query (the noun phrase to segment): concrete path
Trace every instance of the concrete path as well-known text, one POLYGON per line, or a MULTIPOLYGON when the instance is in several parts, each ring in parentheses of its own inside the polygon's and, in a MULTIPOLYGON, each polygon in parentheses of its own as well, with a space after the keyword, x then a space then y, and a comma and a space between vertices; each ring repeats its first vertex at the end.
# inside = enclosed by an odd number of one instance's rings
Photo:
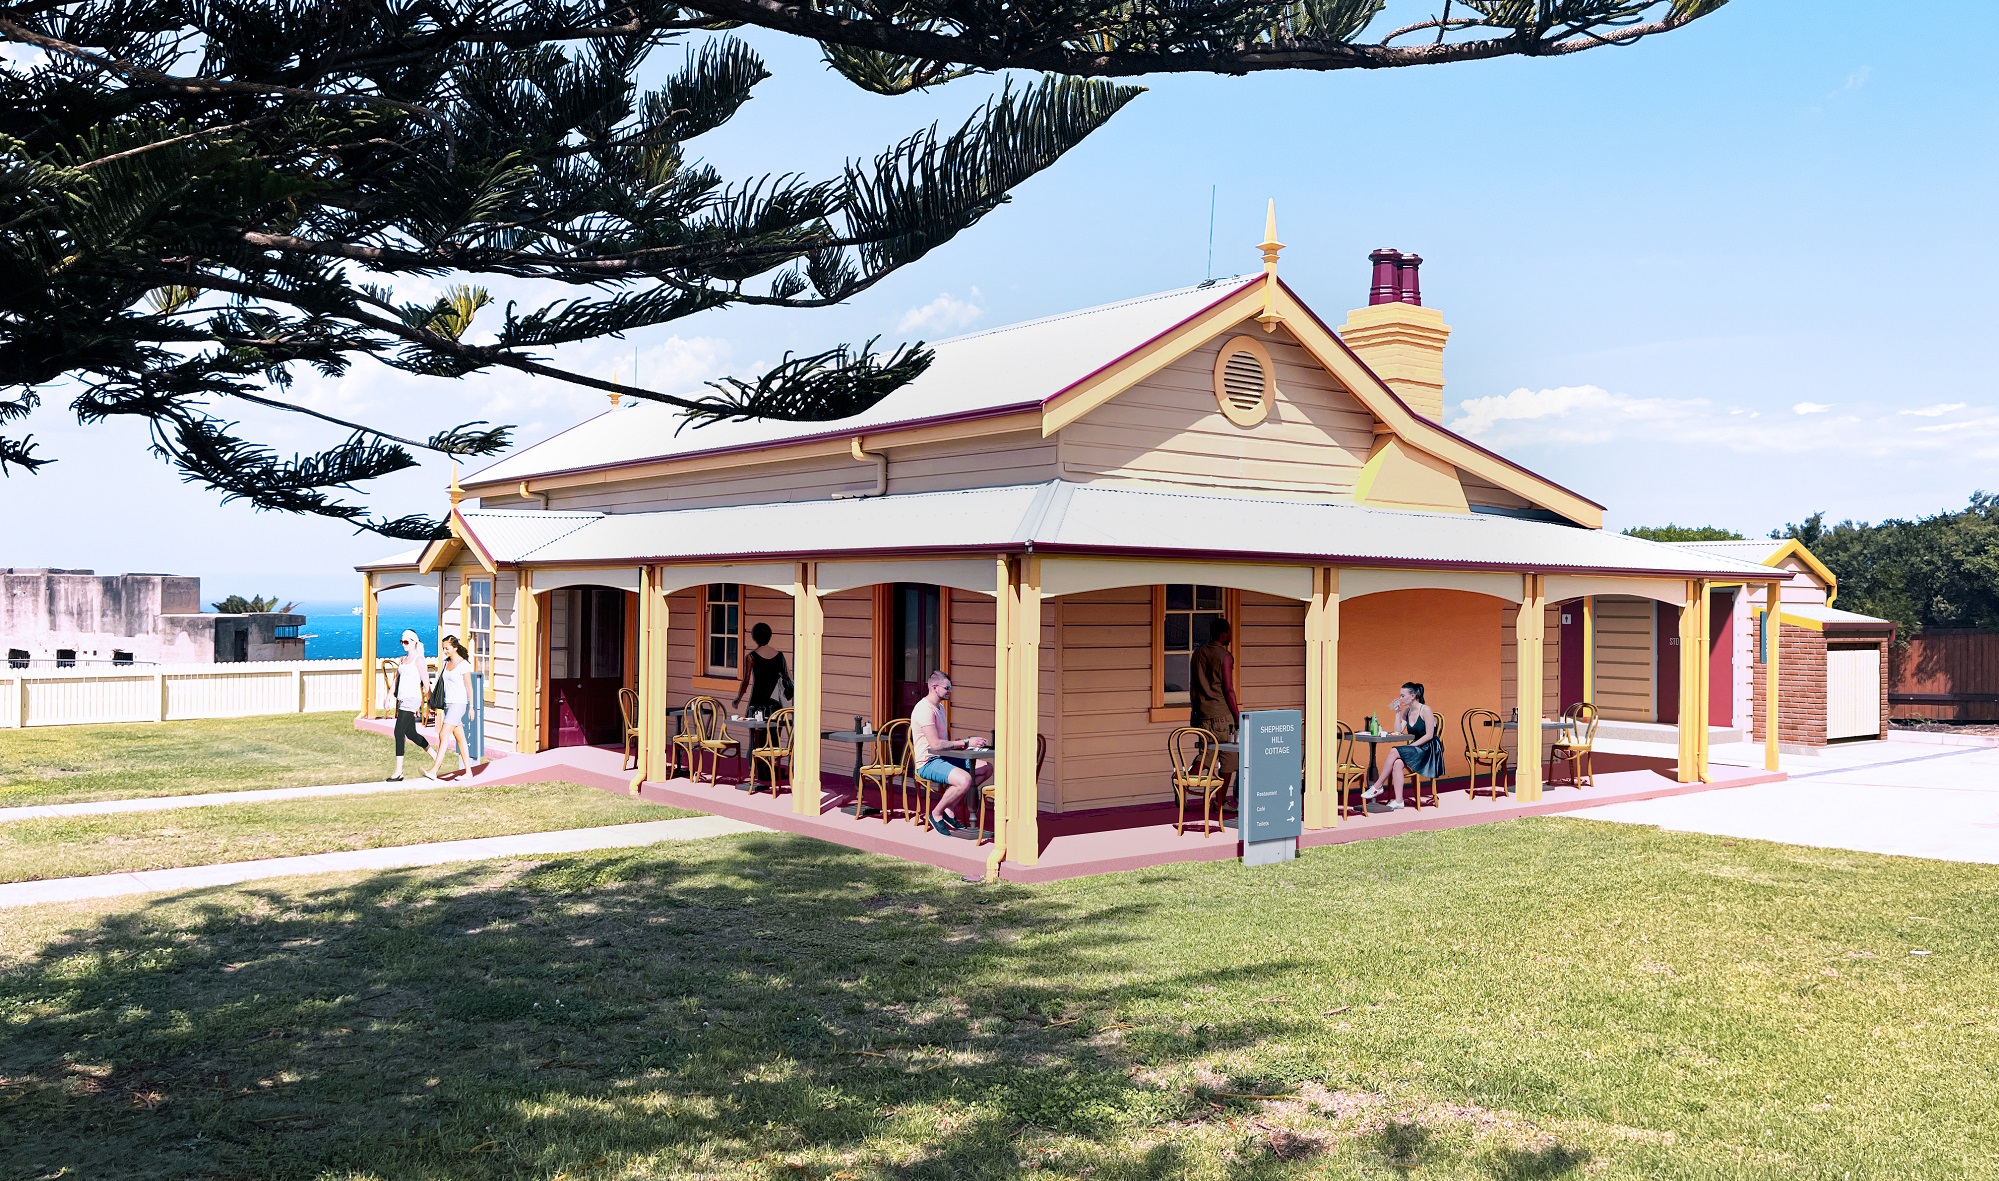
POLYGON ((0 808, 0 823, 19 820, 171 810, 179 808, 268 802, 317 797, 343 796, 482 785, 485 780, 425 780, 419 774, 397 783, 378 780, 360 783, 119 799, 71 803, 0 808))
POLYGON ((1829 748, 1821 755, 1783 759, 1789 781, 1605 806, 1568 813, 1574 818, 1654 825, 1666 829, 1828 848, 1999 865, 1999 749, 1988 747, 1944 747, 1897 741, 1829 748))
POLYGON ((639 847, 665 841, 688 840, 770 830, 716 815, 686 818, 550 832, 376 848, 190 867, 0 884, 0 907, 158 892, 208 888, 282 876, 402 868, 502 858, 639 847))

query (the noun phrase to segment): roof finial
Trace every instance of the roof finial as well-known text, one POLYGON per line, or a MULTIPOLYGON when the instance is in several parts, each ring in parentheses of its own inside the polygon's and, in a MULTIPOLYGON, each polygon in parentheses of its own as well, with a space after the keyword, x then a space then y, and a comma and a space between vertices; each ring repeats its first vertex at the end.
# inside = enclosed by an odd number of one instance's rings
MULTIPOLYGON (((622 395, 620 391, 613 389, 609 395, 610 405, 614 408, 620 407, 622 395)), ((618 385, 619 374, 615 369, 611 380, 614 386, 618 385)))
POLYGON ((461 503, 465 496, 465 491, 460 484, 457 460, 454 455, 452 460, 451 479, 449 487, 449 494, 450 502, 454 509, 461 503))
POLYGON ((1282 318, 1276 309, 1275 302, 1279 253, 1285 245, 1277 240, 1276 229, 1275 203, 1273 198, 1269 202, 1267 211, 1265 237, 1259 248, 1262 252, 1264 277, 1263 306, 1262 312, 1256 317, 1266 333, 1273 333, 1282 318))
POLYGON ((1284 248, 1284 244, 1278 241, 1276 235, 1276 226, 1275 203, 1273 198, 1268 203, 1264 241, 1258 245, 1262 253, 1263 268, 1266 275, 1276 276, 1279 252, 1284 248))

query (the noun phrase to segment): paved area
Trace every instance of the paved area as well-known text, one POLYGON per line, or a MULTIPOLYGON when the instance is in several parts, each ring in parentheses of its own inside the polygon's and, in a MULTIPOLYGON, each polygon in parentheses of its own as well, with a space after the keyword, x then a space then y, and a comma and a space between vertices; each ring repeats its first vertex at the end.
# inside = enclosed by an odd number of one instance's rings
POLYGON ((769 830, 718 815, 550 832, 398 846, 190 867, 34 881, 0 885, 0 907, 215 887, 280 876, 403 868, 521 856, 558 854, 644 846, 665 841, 688 840, 769 830))
POLYGON ((0 808, 0 823, 19 820, 171 810, 179 808, 267 802, 316 797, 343 796, 432 789, 481 784, 481 779, 444 781, 423 779, 420 774, 398 783, 377 780, 361 783, 105 800, 88 802, 0 808))
MULTIPOLYGON (((1831 747, 1816 755, 1785 755, 1783 762, 1788 781, 1616 804, 1570 812, 1576 818, 1651 825, 1666 829, 1838 849, 1999 865, 1999 748, 1952 746, 1903 741, 1886 741, 1831 747)), ((1715 748, 1715 763, 1747 761, 1754 752, 1715 748)))

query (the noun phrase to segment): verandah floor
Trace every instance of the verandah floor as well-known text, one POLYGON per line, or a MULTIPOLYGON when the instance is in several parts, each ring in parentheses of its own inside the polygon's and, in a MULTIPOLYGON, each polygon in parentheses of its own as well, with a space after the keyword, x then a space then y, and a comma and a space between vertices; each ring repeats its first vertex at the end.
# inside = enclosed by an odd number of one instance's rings
MULTIPOLYGON (((984 874, 993 846, 937 834, 897 816, 885 825, 879 817, 859 820, 840 809, 853 805, 852 787, 846 777, 826 774, 819 816, 796 815, 789 793, 743 792, 731 786, 726 765, 720 787, 681 778, 643 783, 640 798, 676 807, 711 813, 977 877, 984 874)), ((1785 780, 1786 774, 1714 764, 1712 783, 1680 785, 1665 761, 1606 754, 1598 758, 1594 788, 1548 785, 1540 802, 1521 804, 1508 797, 1474 800, 1447 785, 1437 806, 1346 817, 1333 829, 1306 831, 1300 842, 1303 849, 1418 831, 1431 831, 1528 816, 1555 814, 1602 805, 1785 780)), ((1184 835, 1176 835, 1171 803, 1064 813, 1042 812, 1039 821, 1040 851, 1037 865, 1010 860, 1000 866, 1001 878, 1028 884, 1184 862, 1230 860, 1241 850, 1232 826, 1204 838, 1197 815, 1184 835)), ((560 779, 625 793, 632 778, 617 747, 569 747, 497 759, 469 781, 501 784, 560 779)), ((357 727, 388 735, 393 723, 358 720, 357 727)))

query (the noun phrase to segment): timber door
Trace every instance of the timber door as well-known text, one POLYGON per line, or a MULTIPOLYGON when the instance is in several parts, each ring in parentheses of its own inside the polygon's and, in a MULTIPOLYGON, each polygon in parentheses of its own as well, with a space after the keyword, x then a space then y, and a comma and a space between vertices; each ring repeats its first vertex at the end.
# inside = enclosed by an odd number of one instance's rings
POLYGON ((1734 592, 1726 590, 1710 591, 1710 607, 1709 726, 1727 727, 1735 725, 1733 717, 1735 680, 1733 665, 1735 650, 1734 623, 1734 592))
POLYGON ((1656 619, 1655 629, 1656 645, 1654 682, 1656 691, 1655 720, 1660 723, 1677 725, 1679 719, 1680 653, 1678 633, 1681 608, 1662 602, 1655 603, 1656 619))
POLYGON ((1580 599, 1559 605, 1559 701, 1553 704, 1557 710, 1565 711, 1570 705, 1585 701, 1585 649, 1583 604, 1580 599))
POLYGON ((623 740, 623 723, 617 693, 625 684, 625 591, 596 587, 574 587, 549 591, 548 619, 549 641, 548 672, 552 746, 611 745, 623 740))
POLYGON ((890 701, 895 718, 908 718, 915 703, 927 694, 927 677, 942 666, 940 609, 941 595, 937 585, 899 583, 894 586, 892 607, 891 688, 890 701))

